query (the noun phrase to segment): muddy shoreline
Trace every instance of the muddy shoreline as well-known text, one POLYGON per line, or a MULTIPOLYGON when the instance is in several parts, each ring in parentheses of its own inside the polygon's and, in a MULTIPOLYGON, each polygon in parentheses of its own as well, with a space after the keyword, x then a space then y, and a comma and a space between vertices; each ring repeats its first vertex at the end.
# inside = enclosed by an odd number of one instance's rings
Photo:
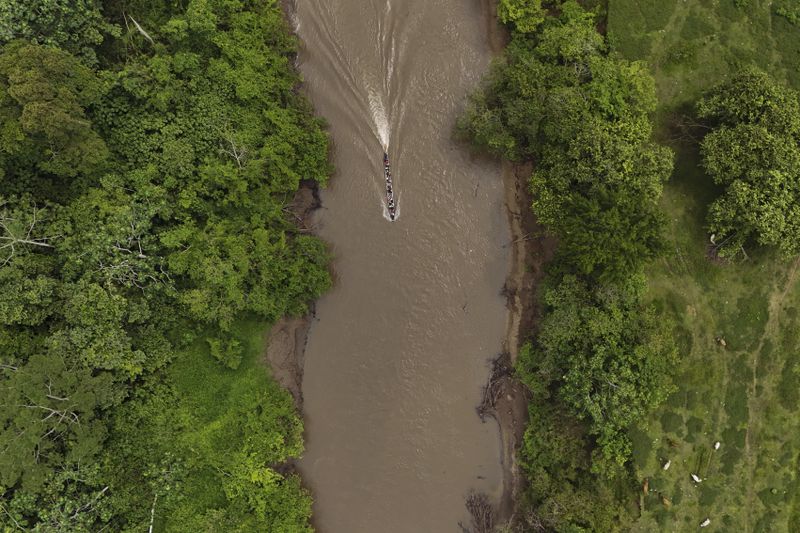
MULTIPOLYGON (((298 413, 302 418, 303 410, 302 383, 304 362, 309 330, 315 314, 315 304, 311 301, 308 313, 301 317, 283 317, 274 323, 267 335, 267 346, 263 356, 264 361, 271 369, 272 375, 281 386, 290 392, 294 400, 298 413)), ((313 227, 309 226, 313 212, 321 207, 318 183, 312 180, 303 180, 289 207, 289 211, 297 223, 299 230, 306 233, 313 233, 313 227)), ((279 0, 289 32, 296 37, 292 24, 296 14, 296 0, 279 0)), ((296 89, 302 91, 302 85, 296 89)))
MULTIPOLYGON (((504 289, 508 309, 506 337, 503 344, 503 353, 500 357, 505 358, 512 369, 516 363, 521 345, 532 336, 540 315, 536 292, 544 272, 544 264, 553 256, 554 240, 545 236, 544 230, 537 222, 531 208, 532 200, 528 185, 531 165, 514 165, 503 162, 503 174, 508 220, 511 236, 511 253, 509 273, 504 289)), ((526 480, 518 465, 517 455, 528 421, 529 390, 511 372, 503 376, 497 385, 498 389, 497 399, 491 414, 497 420, 502 445, 503 493, 498 510, 498 523, 514 523, 515 504, 525 487, 526 480)))
MULTIPOLYGON (((283 317, 274 323, 267 336, 267 345, 264 355, 265 362, 270 366, 273 376, 282 387, 289 391, 294 400, 298 412, 302 417, 303 409, 302 383, 304 362, 309 330, 315 315, 315 309, 313 301, 306 316, 298 317, 283 317)), ((303 180, 289 207, 289 211, 296 222, 301 233, 313 233, 313 227, 308 226, 313 212, 321 207, 318 183, 312 180, 303 180)))
MULTIPOLYGON (((502 352, 496 361, 513 369, 518 357, 520 346, 532 336, 540 315, 540 309, 537 304, 536 291, 544 272, 544 264, 552 257, 555 243, 545 235, 544 228, 538 224, 531 208, 532 198, 528 184, 532 168, 531 164, 519 165, 503 162, 502 167, 506 208, 511 239, 507 246, 511 247, 509 271, 503 291, 507 299, 507 326, 502 352)), ((492 408, 486 412, 498 422, 502 451, 501 462, 503 470, 503 494, 497 510, 497 523, 515 523, 515 504, 525 487, 526 480, 518 465, 517 455, 528 421, 529 391, 515 376, 513 372, 504 373, 494 385, 490 376, 487 388, 494 386, 496 390, 492 408)), ((482 0, 485 16, 487 40, 495 57, 500 57, 510 39, 510 34, 497 18, 497 0, 482 0)))

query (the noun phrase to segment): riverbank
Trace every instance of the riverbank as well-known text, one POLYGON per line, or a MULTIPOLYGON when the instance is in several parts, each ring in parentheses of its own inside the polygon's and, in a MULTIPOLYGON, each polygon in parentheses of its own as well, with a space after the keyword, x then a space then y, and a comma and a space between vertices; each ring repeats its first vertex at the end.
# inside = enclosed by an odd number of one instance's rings
POLYGON ((488 387, 495 387, 493 408, 489 413, 497 420, 502 445, 503 493, 498 510, 498 522, 503 523, 513 519, 515 503, 525 486, 525 478, 518 465, 516 455, 521 443, 528 421, 528 410, 529 396, 527 388, 513 376, 512 370, 517 360, 520 346, 532 333, 540 316, 540 309, 536 302, 536 291, 544 272, 544 264, 552 257, 555 245, 553 239, 545 236, 544 230, 537 222, 531 208, 532 200, 528 185, 532 166, 503 163, 503 175, 507 214, 511 237, 508 245, 511 249, 509 273, 504 288, 508 311, 506 335, 503 345, 503 353, 497 361, 509 370, 493 374, 488 387), (491 381, 496 375, 498 379, 494 385, 491 381))
MULTIPOLYGON (((273 377, 280 385, 291 393, 300 416, 303 415, 302 381, 306 346, 308 341, 308 334, 315 312, 315 303, 309 304, 309 312, 301 317, 283 317, 274 323, 266 337, 266 348, 263 359, 270 366, 273 377)), ((311 233, 314 229, 310 226, 312 213, 320 208, 319 184, 313 180, 302 180, 288 211, 297 224, 301 233, 311 233)), ((281 0, 280 4, 289 32, 298 39, 298 48, 302 44, 296 34, 296 0, 281 0)), ((298 89, 302 91, 302 83, 298 89)))
MULTIPOLYGON (((308 340, 308 334, 315 312, 314 303, 311 303, 307 314, 301 317, 283 317, 274 323, 267 336, 267 343, 264 359, 271 369, 273 377, 280 385, 291 393, 299 414, 302 415, 303 402, 302 383, 305 351, 308 340)), ((289 207, 289 212, 296 222, 301 233, 313 232, 313 228, 309 225, 313 212, 321 207, 318 183, 312 180, 304 180, 289 207)))
MULTIPOLYGON (((503 492, 498 507, 497 524, 513 521, 516 503, 525 486, 526 480, 517 463, 517 452, 521 445, 528 419, 529 394, 527 388, 512 375, 521 344, 532 335, 541 312, 536 303, 536 290, 544 272, 544 264, 552 257, 555 245, 554 241, 546 237, 543 228, 538 224, 531 208, 532 200, 529 188, 529 180, 532 169, 531 164, 519 165, 503 162, 502 167, 506 209, 511 238, 507 246, 511 248, 508 277, 503 289, 508 311, 506 333, 501 354, 496 361, 486 389, 492 391, 492 407, 485 412, 495 418, 498 424, 502 451, 501 462, 503 470, 503 492)), ((510 34, 497 18, 497 0, 483 0, 487 40, 494 56, 501 56, 510 39, 510 34)))

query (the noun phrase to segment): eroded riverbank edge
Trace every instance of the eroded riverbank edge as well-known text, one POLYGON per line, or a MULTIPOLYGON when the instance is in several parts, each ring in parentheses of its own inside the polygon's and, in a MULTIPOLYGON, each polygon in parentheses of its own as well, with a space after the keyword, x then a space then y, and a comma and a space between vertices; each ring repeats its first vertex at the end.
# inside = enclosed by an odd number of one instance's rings
MULTIPOLYGON (((308 313, 300 317, 283 317, 274 323, 267 334, 263 359, 269 366, 275 380, 292 395, 299 415, 303 416, 303 407, 302 384, 305 353, 310 326, 315 315, 314 303, 310 302, 308 313)), ((319 195, 319 186, 314 180, 303 180, 289 207, 289 211, 297 223, 300 232, 313 233, 313 229, 308 226, 312 213, 322 205, 319 195)))
MULTIPOLYGON (((273 378, 292 395, 299 415, 303 418, 303 403, 302 386, 305 355, 310 327, 315 315, 315 302, 310 302, 308 312, 300 317, 282 317, 272 325, 265 339, 266 345, 263 357, 264 362, 270 367, 273 378)), ((302 180, 288 211, 295 220, 300 231, 313 234, 313 228, 308 226, 313 212, 321 207, 319 184, 313 180, 302 180)), ((302 45, 295 30, 296 10, 296 0, 280 0, 280 4, 289 33, 298 40, 298 47, 302 45)), ((297 91, 303 91, 303 85, 301 81, 297 91)), ((296 465, 292 464, 290 468, 294 469, 296 465)))
POLYGON ((544 266, 552 257, 555 246, 553 239, 547 237, 542 226, 538 224, 531 208, 532 200, 528 185, 532 165, 514 165, 503 161, 502 166, 506 207, 511 238, 510 243, 510 268, 503 290, 506 297, 508 311, 506 333, 501 354, 495 362, 495 369, 500 368, 501 372, 493 372, 487 384, 492 403, 485 412, 495 418, 499 427, 502 455, 501 460, 503 471, 503 492, 498 511, 498 523, 513 521, 516 501, 525 487, 525 478, 519 467, 517 456, 528 421, 528 405, 530 398, 528 390, 512 373, 518 357, 520 346, 532 336, 541 315, 541 309, 537 302, 537 290, 544 273, 544 266))
MULTIPOLYGON (((492 404, 480 406, 485 415, 492 416, 498 423, 501 445, 501 464, 503 471, 503 490, 495 524, 514 522, 515 504, 525 487, 526 480, 516 458, 528 423, 528 405, 530 398, 528 390, 513 374, 521 345, 532 336, 541 315, 536 292, 544 272, 544 264, 551 259, 555 248, 554 240, 547 237, 543 227, 539 225, 531 208, 532 200, 528 182, 533 168, 531 164, 517 165, 503 161, 501 167, 510 236, 509 270, 503 290, 508 310, 506 332, 501 353, 496 360, 484 393, 484 402, 488 401, 492 404)), ((497 0, 481 0, 484 12, 487 40, 495 60, 502 55, 510 39, 510 34, 497 17, 497 0)))

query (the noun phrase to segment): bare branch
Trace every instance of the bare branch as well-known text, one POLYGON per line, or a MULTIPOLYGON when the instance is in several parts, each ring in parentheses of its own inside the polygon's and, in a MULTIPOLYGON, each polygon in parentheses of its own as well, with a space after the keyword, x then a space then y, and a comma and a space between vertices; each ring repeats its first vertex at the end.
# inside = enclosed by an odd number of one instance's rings
POLYGON ((19 523, 8 511, 4 505, 0 504, 0 509, 12 520, 16 527, 17 528, 24 531, 25 530, 19 523))
POLYGON ((70 518, 70 520, 76 519, 80 513, 84 511, 88 511, 92 510, 95 504, 99 499, 109 488, 109 486, 106 486, 95 496, 93 500, 86 504, 78 508, 75 512, 70 518))
POLYGON ((52 386, 52 382, 48 380, 48 384, 46 385, 48 392, 46 396, 47 398, 56 400, 61 401, 67 401, 70 399, 68 398, 60 397, 53 395, 52 386))
MULTIPOLYGON (((25 245, 51 249, 55 247, 47 242, 61 235, 52 236, 38 237, 34 237, 34 231, 38 221, 38 209, 34 204, 30 221, 24 229, 17 234, 18 228, 14 228, 16 220, 9 213, 5 208, 0 214, 0 246, 0 250, 5 250, 7 254, 0 266, 7 264, 17 254, 17 248, 25 245)), ((4 207, 4 203, 0 207, 4 207)))
POLYGON ((154 40, 151 37, 142 27, 132 16, 128 15, 128 16, 135 26, 141 35, 142 35, 152 44, 154 44, 154 40))
POLYGON ((460 528, 466 533, 491 533, 494 529, 494 512, 492 507, 486 494, 482 493, 471 492, 467 497, 465 505, 471 517, 471 529, 467 528, 459 522, 460 528))
POLYGON ((220 152, 233 158, 236 162, 238 167, 241 169, 247 158, 248 152, 247 148, 243 146, 237 146, 232 133, 226 130, 224 139, 230 147, 228 147, 223 143, 220 144, 220 152))
POLYGON ((154 496, 153 503, 151 507, 151 513, 149 529, 148 528, 148 533, 153 533, 154 521, 155 512, 158 495, 157 491, 154 496))
POLYGON ((23 404, 19 406, 31 409, 39 409, 49 413, 41 421, 43 422, 55 416, 59 417, 58 423, 62 422, 66 419, 72 419, 71 423, 79 423, 79 417, 74 411, 60 411, 46 406, 31 404, 23 404))

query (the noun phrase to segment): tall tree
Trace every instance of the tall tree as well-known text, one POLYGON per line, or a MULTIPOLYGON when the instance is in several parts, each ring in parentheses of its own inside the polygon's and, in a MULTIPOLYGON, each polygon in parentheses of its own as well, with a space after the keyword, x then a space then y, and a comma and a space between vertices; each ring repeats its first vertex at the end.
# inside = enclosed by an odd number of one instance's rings
POLYGON ((11 187, 7 184, 4 192, 25 187, 32 192, 42 183, 31 183, 31 175, 39 172, 61 178, 73 178, 80 174, 93 172, 103 163, 108 152, 105 143, 94 129, 85 108, 97 102, 102 93, 102 83, 95 73, 70 54, 55 48, 16 41, 3 47, 0 53, 0 120, 3 126, 0 132, 0 158, 5 159, 7 179, 14 175, 11 187))
POLYGON ((6 0, 0 4, 0 46, 15 39, 21 39, 39 44, 60 48, 78 57, 89 66, 96 64, 97 58, 95 47, 102 43, 105 35, 119 35, 119 29, 105 20, 102 15, 101 4, 98 0, 6 0))
POLYGON ((578 417, 589 421, 590 432, 596 436, 600 452, 592 467, 599 472, 613 472, 628 461, 631 446, 626 433, 628 426, 664 400, 673 389, 669 376, 677 354, 668 329, 657 320, 653 310, 640 303, 645 281, 639 275, 623 283, 591 287, 571 276, 567 276, 544 294, 548 311, 532 349, 524 352, 519 365, 524 379, 534 391, 557 383, 559 398, 573 409, 578 417))
POLYGON ((713 130, 704 139, 701 146, 704 167, 716 184, 724 187, 723 194, 710 205, 707 225, 720 254, 727 257, 738 254, 750 243, 776 247, 786 256, 800 254, 800 100, 797 92, 778 83, 762 72, 754 70, 745 70, 711 90, 698 104, 698 115, 713 125, 713 130))

